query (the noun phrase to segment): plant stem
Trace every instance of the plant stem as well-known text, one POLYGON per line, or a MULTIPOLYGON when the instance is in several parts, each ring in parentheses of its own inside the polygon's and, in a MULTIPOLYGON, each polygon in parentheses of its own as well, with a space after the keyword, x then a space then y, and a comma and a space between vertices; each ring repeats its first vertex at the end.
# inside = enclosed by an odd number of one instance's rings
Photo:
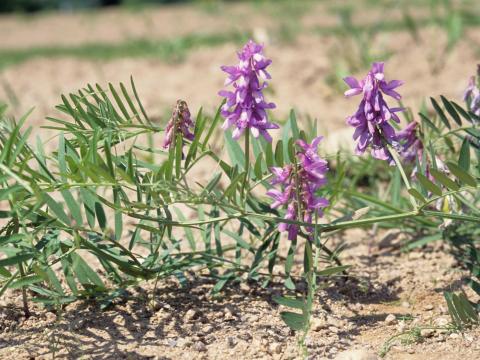
MULTIPOLYGON (((393 158, 394 162, 395 162, 407 189, 408 191, 412 188, 401 162, 398 153, 391 145, 387 144, 388 148, 389 151, 393 158)), ((409 193, 409 197, 410 201, 415 209, 419 208, 418 207, 417 203, 414 197, 409 193)))
POLYGON ((247 183, 249 179, 250 161, 250 132, 248 128, 245 134, 245 175, 241 191, 241 196, 244 208, 246 207, 246 191, 247 183))
MULTIPOLYGON (((316 245, 315 248, 315 254, 312 262, 309 262, 309 269, 306 269, 306 274, 305 274, 307 285, 307 296, 306 301, 305 314, 306 322, 304 331, 301 339, 301 343, 303 351, 304 358, 308 358, 308 350, 305 344, 305 341, 310 329, 311 323, 311 318, 313 306, 314 297, 316 292, 316 278, 317 266, 320 250, 321 249, 320 244, 318 227, 315 227, 314 233, 314 237, 312 243, 316 245)), ((307 243, 304 245, 310 247, 310 254, 311 252, 311 246, 307 238, 307 243)), ((318 212, 315 215, 315 225, 318 221, 318 212)))
MULTIPOLYGON (((28 304, 28 300, 27 296, 26 287, 24 286, 22 286, 22 299, 24 314, 26 319, 28 319, 30 316, 30 312, 28 304)), ((23 264, 20 262, 18 265, 21 278, 25 277, 25 273, 24 271, 23 264)))

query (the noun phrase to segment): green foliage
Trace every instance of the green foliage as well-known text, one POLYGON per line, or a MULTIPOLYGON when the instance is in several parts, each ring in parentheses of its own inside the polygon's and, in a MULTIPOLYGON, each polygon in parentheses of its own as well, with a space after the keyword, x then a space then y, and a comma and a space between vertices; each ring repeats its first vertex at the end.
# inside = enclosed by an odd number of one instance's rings
MULTIPOLYGON (((217 155, 218 141, 215 137, 220 118, 220 110, 211 118, 200 109, 197 114, 193 141, 188 141, 175 133, 169 149, 156 147, 164 128, 149 118, 131 78, 130 84, 88 85, 77 92, 62 96, 57 109, 63 115, 49 119, 47 128, 57 133, 58 147, 52 151, 39 141, 33 147, 29 139, 32 129, 23 129, 28 114, 17 121, 7 119, 1 107, 2 128, 0 132, 0 215, 4 225, 0 230, 0 297, 8 289, 22 289, 25 302, 27 295, 48 306, 57 306, 81 299, 97 299, 103 308, 111 305, 116 297, 123 297, 127 287, 140 281, 174 276, 185 282, 184 272, 192 269, 216 280, 212 293, 220 292, 228 283, 248 280, 259 281, 264 287, 278 275, 282 276, 287 291, 296 291, 299 271, 295 254, 303 253, 303 278, 308 285, 305 294, 275 298, 276 303, 291 309, 281 313, 282 318, 291 329, 302 332, 300 344, 306 355, 305 337, 309 330, 318 277, 326 278, 345 273, 349 267, 340 263, 339 256, 343 247, 331 250, 321 240, 345 229, 369 226, 402 227, 407 233, 424 236, 409 246, 417 247, 438 239, 438 228, 443 223, 478 224, 479 153, 478 148, 480 137, 473 114, 443 97, 438 101, 432 99, 433 113, 422 112, 424 155, 417 162, 416 182, 398 160, 395 149, 391 149, 398 166, 394 168, 370 158, 357 161, 338 155, 330 159, 329 186, 319 190, 330 202, 323 224, 284 219, 284 210, 272 209, 264 194, 270 187, 270 167, 296 163, 296 143, 299 138, 310 142, 316 135, 315 125, 306 132, 300 128, 293 110, 286 121, 279 139, 270 144, 261 138, 248 138, 244 149, 225 132, 223 144, 225 157, 217 155), (285 259, 278 254, 282 237, 276 227, 280 222, 300 225, 299 238, 291 241, 285 259), (208 179, 197 179, 194 173, 207 162, 209 170, 208 179), (307 234, 306 227, 313 228, 313 238, 307 234), (445 160, 446 167, 441 167, 439 155, 445 160), (282 263, 283 272, 273 271, 282 263), (323 270, 318 270, 320 261, 325 264, 323 270), (426 172, 427 160, 430 165, 430 174, 426 172)), ((444 233, 458 253, 467 254, 465 264, 472 273, 471 282, 473 290, 479 291, 477 246, 448 232, 452 229, 447 226, 444 233)), ((463 296, 447 295, 450 312, 457 323, 472 323, 472 311, 463 296)), ((469 228, 467 234, 476 234, 469 228)))
POLYGON ((451 316, 453 324, 459 329, 479 323, 479 316, 477 312, 478 308, 474 307, 468 300, 465 294, 463 293, 456 294, 454 293, 445 292, 444 296, 446 300, 449 312, 451 316))

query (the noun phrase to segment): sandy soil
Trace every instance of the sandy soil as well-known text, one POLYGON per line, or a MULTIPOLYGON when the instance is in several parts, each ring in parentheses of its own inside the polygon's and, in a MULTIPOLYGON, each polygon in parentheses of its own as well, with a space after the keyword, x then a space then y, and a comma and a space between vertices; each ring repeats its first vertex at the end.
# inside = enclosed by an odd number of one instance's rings
MULTIPOLYGON (((0 358, 5 359, 49 359, 54 352, 56 357, 68 359, 180 359, 221 359, 232 356, 242 359, 298 359, 297 337, 280 321, 279 312, 283 309, 273 302, 272 297, 284 291, 280 283, 263 290, 254 284, 231 285, 219 296, 210 296, 212 284, 199 274, 190 274, 186 288, 181 288, 175 280, 163 282, 155 289, 149 283, 130 291, 131 301, 119 302, 106 311, 100 311, 96 305, 88 303, 76 303, 68 306, 59 316, 36 307, 32 317, 25 320, 19 306, 20 292, 12 293, 3 301, 0 316, 0 358)), ((306 341, 310 355, 316 359, 375 359, 385 343, 391 336, 415 327, 444 326, 450 321, 442 294, 446 290, 458 290, 464 274, 454 267, 455 263, 443 246, 437 245, 409 253, 400 252, 402 237, 392 231, 377 237, 370 233, 353 230, 334 241, 347 241, 349 247, 343 255, 343 262, 353 265, 350 279, 327 284, 318 294, 314 314, 312 330, 306 341)), ((422 337, 415 343, 394 342, 385 359, 476 359, 480 356, 479 329, 452 334, 444 329, 433 330, 421 330, 422 337)), ((304 285, 299 282, 297 291, 302 291, 304 285)))
MULTIPOLYGON (((104 359, 224 359, 229 356, 245 359, 289 359, 297 357, 297 338, 282 322, 279 316, 281 309, 272 302, 272 295, 283 292, 281 284, 262 290, 253 284, 229 287, 220 297, 212 298, 209 293, 213 285, 198 274, 191 276, 189 286, 181 289, 174 280, 163 283, 154 291, 151 283, 131 290, 132 300, 102 312, 94 304, 80 303, 70 305, 58 316, 36 306, 32 318, 23 319, 18 291, 11 294, 0 302, 0 359, 50 359, 53 353, 60 358, 79 359, 99 358, 104 359), (153 307, 146 299, 153 294, 153 307)), ((71 45, 93 42, 117 42, 140 37, 169 38, 202 30, 206 33, 248 28, 267 45, 266 54, 273 59, 270 99, 278 104, 275 117, 285 117, 291 107, 299 109, 299 115, 317 117, 322 134, 330 135, 327 149, 334 149, 345 137, 344 118, 355 110, 357 100, 344 100, 340 92, 332 89, 326 81, 347 46, 342 39, 302 31, 294 43, 284 43, 275 38, 275 12, 259 13, 240 5, 213 11, 198 7, 174 7, 135 13, 113 10, 104 13, 61 15, 54 14, 31 18, 4 16, 0 18, 1 48, 24 48, 32 46, 71 45)), ((318 294, 313 330, 306 341, 312 358, 374 359, 385 341, 400 331, 416 326, 445 325, 449 320, 442 294, 444 289, 458 289, 464 274, 456 268, 453 259, 441 245, 406 254, 400 251, 397 239, 359 231, 351 231, 343 237, 349 246, 342 260, 352 266, 352 278, 329 285, 318 294), (390 313, 397 319, 385 322, 390 313)), ((179 97, 188 102, 193 114, 201 105, 211 112, 219 102, 217 91, 222 87, 224 76, 219 69, 220 65, 235 63, 236 45, 226 44, 218 47, 193 50, 182 63, 168 64, 156 59, 120 59, 113 61, 89 61, 70 58, 54 59, 35 59, 2 70, 0 74, 0 99, 18 99, 11 112, 18 115, 35 105, 29 124, 35 126, 45 125, 44 117, 56 113, 52 110, 62 93, 74 91, 88 83, 126 82, 132 74, 147 111, 154 116, 163 116, 179 97)), ((408 33, 388 33, 377 36, 371 44, 375 52, 391 53, 386 69, 387 77, 405 80, 405 85, 401 88, 405 103, 416 113, 425 97, 443 95, 458 100, 478 60, 479 29, 469 29, 465 38, 449 53, 442 57, 447 41, 445 34, 437 28, 424 28, 420 34, 422 40, 417 44, 408 33)), ((423 332, 422 342, 409 344, 396 343, 387 355, 387 359, 480 359, 479 329, 453 335, 442 330, 423 332)), ((336 24, 337 20, 321 8, 313 7, 300 18, 305 27, 336 24)), ((45 139, 47 132, 38 131, 45 139)))
MULTIPOLYGON (((303 29, 293 43, 279 42, 276 38, 275 26, 271 24, 272 9, 263 13, 244 6, 229 7, 218 15, 198 8, 178 7, 135 13, 116 10, 93 14, 92 19, 87 15, 45 15, 21 21, 13 16, 0 18, 0 32, 14 35, 1 38, 0 47, 62 45, 63 33, 72 34, 70 44, 89 42, 82 34, 90 34, 99 42, 125 39, 119 27, 124 26, 124 18, 135 24, 142 21, 142 16, 161 17, 151 23, 159 24, 160 33, 151 32, 151 36, 170 38, 175 34, 191 33, 200 27, 211 34, 216 30, 225 31, 224 21, 234 28, 239 20, 244 29, 251 29, 259 40, 266 43, 266 53, 272 60, 269 100, 278 104, 274 116, 284 118, 292 107, 300 113, 317 119, 324 134, 345 126, 345 117, 354 111, 357 101, 344 99, 340 90, 334 90, 327 81, 334 73, 335 66, 348 54, 354 57, 359 55, 352 42, 333 36, 320 36, 311 29, 313 25, 336 23, 337 19, 323 7, 316 6, 298 19, 303 29), (234 16, 248 11, 252 12, 253 16, 234 16), (188 26, 184 26, 178 18, 187 19, 188 26), (62 27, 62 32, 52 31, 62 27)), ((220 101, 217 93, 222 87, 225 76, 219 69, 220 65, 236 63, 237 45, 226 44, 221 46, 191 50, 183 62, 168 64, 156 59, 120 59, 112 61, 91 61, 71 58, 35 59, 0 71, 0 98, 13 105, 12 111, 17 117, 34 106, 35 110, 29 119, 32 125, 43 125, 45 116, 53 114, 53 106, 59 103, 60 94, 73 92, 89 83, 127 82, 132 74, 142 99, 150 115, 165 116, 179 97, 187 101, 193 113, 201 106, 212 113, 220 101)), ((442 55, 447 43, 446 34, 438 28, 428 27, 420 32, 420 42, 416 43, 409 34, 396 32, 380 34, 373 39, 370 45, 374 54, 385 54, 376 60, 388 59, 386 74, 388 78, 403 79, 405 83, 401 90, 406 104, 416 113, 424 100, 441 94, 459 100, 469 77, 475 70, 480 42, 480 32, 476 29, 469 29, 465 38, 448 54, 442 55)), ((126 25, 132 31, 140 31, 141 26, 126 25)), ((141 36, 130 32, 127 38, 141 36)), ((358 18, 360 23, 364 18, 360 12, 358 18)), ((354 75, 362 76, 363 72, 354 75)))

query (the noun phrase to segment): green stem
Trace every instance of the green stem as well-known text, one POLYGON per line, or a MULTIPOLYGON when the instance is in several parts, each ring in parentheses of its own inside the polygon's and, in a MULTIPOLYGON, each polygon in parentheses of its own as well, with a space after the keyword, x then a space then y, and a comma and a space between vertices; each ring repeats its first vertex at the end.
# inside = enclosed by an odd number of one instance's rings
MULTIPOLYGON (((328 232, 340 229, 346 229, 354 227, 368 225, 381 222, 404 219, 420 215, 418 211, 405 212, 405 213, 382 216, 365 219, 338 222, 334 222, 330 224, 313 224, 301 221, 291 220, 278 217, 258 213, 244 212, 238 213, 202 220, 197 220, 180 222, 178 221, 166 220, 163 218, 153 217, 135 213, 127 213, 130 217, 139 219, 155 221, 165 225, 191 227, 198 225, 203 225, 218 222, 236 219, 252 217, 262 219, 266 221, 272 221, 277 223, 281 222, 289 224, 294 224, 302 226, 313 226, 323 232, 328 232)), ((80 231, 90 231, 90 230, 79 227, 74 228, 80 231)))
MULTIPOLYGON (((391 146, 387 143, 388 149, 394 160, 399 170, 404 183, 408 191, 412 188, 401 162, 399 156, 398 152, 391 146)), ((409 192, 409 198, 412 204, 414 209, 417 209, 418 207, 416 200, 409 192)))
POLYGON ((461 188, 456 190, 451 190, 444 193, 440 196, 437 196, 430 199, 423 203, 417 210, 421 211, 426 208, 431 204, 436 202, 437 200, 445 197, 450 195, 454 195, 461 192, 462 191, 470 191, 477 190, 477 187, 465 186, 461 188))
POLYGON ((465 126, 463 127, 456 128, 452 130, 451 130, 440 135, 433 140, 432 143, 434 143, 441 139, 453 134, 469 129, 474 128, 471 126, 465 126))
POLYGON ((246 193, 247 183, 249 179, 250 161, 250 132, 248 128, 245 134, 245 175, 241 191, 241 196, 244 207, 245 209, 246 205, 246 193))
MULTIPOLYGON (((320 250, 320 244, 318 227, 315 227, 314 233, 313 244, 315 244, 315 255, 312 263, 310 263, 310 266, 306 274, 307 289, 307 293, 305 313, 307 319, 301 342, 303 353, 304 358, 308 358, 308 350, 305 344, 305 341, 310 329, 311 323, 311 318, 313 307, 314 298, 316 291, 316 277, 317 267, 320 250)), ((318 222, 318 212, 315 216, 315 224, 319 223, 318 222)), ((308 242, 305 246, 309 246, 308 242)))

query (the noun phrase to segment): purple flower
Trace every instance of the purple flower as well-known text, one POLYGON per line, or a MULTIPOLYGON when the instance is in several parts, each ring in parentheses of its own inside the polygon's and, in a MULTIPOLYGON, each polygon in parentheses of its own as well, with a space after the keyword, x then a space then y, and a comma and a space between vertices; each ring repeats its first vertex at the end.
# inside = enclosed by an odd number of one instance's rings
POLYGON ((422 158, 423 152, 423 144, 421 140, 417 135, 418 127, 418 123, 414 121, 409 123, 405 128, 397 133, 397 137, 399 152, 400 156, 407 162, 411 163, 415 162, 417 158, 422 158))
POLYGON ((191 115, 186 102, 182 100, 178 100, 176 105, 173 111, 172 116, 168 122, 165 131, 165 137, 162 145, 164 149, 168 149, 174 141, 176 135, 181 134, 183 138, 187 139, 191 141, 194 139, 194 134, 190 131, 195 127, 194 123, 191 118, 191 115))
POLYGON ((359 81, 353 77, 347 77, 343 79, 350 88, 345 92, 345 96, 349 97, 363 93, 363 98, 355 114, 347 118, 347 123, 356 129, 353 136, 354 140, 358 140, 355 152, 358 155, 363 154, 367 148, 371 148, 371 153, 374 158, 388 161, 391 165, 393 161, 386 144, 397 146, 397 139, 394 128, 388 123, 392 120, 398 123, 401 122, 396 113, 404 110, 402 108, 390 108, 384 99, 383 94, 387 95, 398 100, 402 97, 394 90, 404 83, 398 80, 394 80, 387 82, 384 75, 384 63, 374 63, 364 80, 359 81))
MULTIPOLYGON (((317 152, 318 145, 323 137, 317 137, 309 144, 301 139, 296 142, 299 148, 296 154, 297 160, 297 166, 287 165, 282 168, 275 167, 270 169, 274 177, 270 184, 274 185, 281 184, 282 190, 274 188, 267 191, 267 195, 273 198, 272 208, 287 207, 286 213, 284 218, 288 220, 296 220, 311 223, 316 212, 319 216, 323 215, 322 209, 329 205, 328 200, 322 197, 316 195, 317 190, 326 184, 326 174, 328 171, 328 164, 324 159, 320 158, 317 152)), ((288 231, 288 240, 294 240, 297 236, 300 228, 297 224, 281 223, 278 226, 279 231, 288 231)), ((314 230, 309 227, 305 230, 310 233, 314 230)))
POLYGON ((480 77, 480 65, 478 65, 477 71, 478 79, 474 76, 470 77, 469 83, 464 93, 463 99, 467 104, 470 111, 476 115, 480 117, 480 91, 479 87, 480 77))
POLYGON ((233 91, 222 90, 218 94, 227 100, 221 109, 221 115, 226 119, 222 127, 224 130, 234 126, 232 137, 237 140, 247 128, 252 132, 253 136, 257 137, 261 134, 267 141, 271 142, 271 137, 267 130, 280 128, 277 124, 271 123, 268 120, 267 109, 271 109, 275 108, 275 103, 266 103, 262 91, 267 85, 266 80, 271 78, 266 69, 270 64, 271 60, 265 58, 263 54, 263 46, 249 40, 238 55, 240 61, 238 65, 234 66, 222 66, 221 69, 229 75, 225 82, 225 87, 233 83, 233 91), (261 78, 262 82, 258 79, 261 78))

